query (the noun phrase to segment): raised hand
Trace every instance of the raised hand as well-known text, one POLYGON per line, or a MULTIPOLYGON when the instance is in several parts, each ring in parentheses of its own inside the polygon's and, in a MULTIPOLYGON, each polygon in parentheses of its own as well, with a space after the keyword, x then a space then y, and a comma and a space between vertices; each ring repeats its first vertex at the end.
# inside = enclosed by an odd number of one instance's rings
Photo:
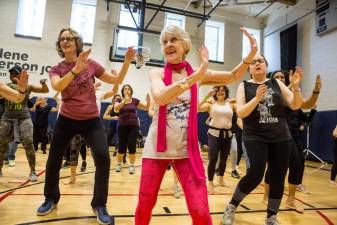
POLYGON ((89 50, 86 50, 80 53, 75 66, 73 70, 74 70, 74 72, 78 74, 87 68, 88 64, 88 57, 91 52, 91 49, 87 49, 89 50))
POLYGON ((296 69, 294 73, 291 69, 289 75, 289 77, 290 83, 292 88, 294 89, 298 89, 301 81, 302 80, 303 72, 302 68, 300 67, 296 67, 296 69))
POLYGON ((98 88, 103 85, 102 84, 101 82, 96 82, 94 85, 95 90, 100 89, 98 88))
POLYGON ((315 92, 319 92, 321 89, 322 82, 321 81, 320 74, 319 74, 316 76, 316 80, 314 90, 315 92))
POLYGON ((149 94, 147 94, 146 99, 147 104, 150 104, 151 99, 149 94))
POLYGON ((133 46, 130 47, 129 46, 124 56, 126 61, 129 62, 131 62, 134 57, 135 59, 136 51, 137 50, 133 49, 133 46))
POLYGON ((29 75, 28 75, 27 71, 23 70, 20 74, 19 79, 17 78, 13 78, 15 79, 18 86, 19 87, 19 91, 23 92, 27 90, 28 82, 29 75))
POLYGON ((206 49, 205 45, 200 45, 202 46, 198 49, 199 57, 201 62, 199 67, 198 70, 198 71, 202 76, 203 78, 206 75, 209 61, 208 62, 209 57, 209 53, 207 47, 206 49))
POLYGON ((251 49, 256 51, 257 53, 258 48, 256 39, 244 28, 242 27, 239 29, 243 32, 243 36, 244 35, 248 38, 250 43, 251 49))
POLYGON ((259 85, 256 91, 256 97, 259 102, 263 99, 268 89, 268 88, 269 87, 264 84, 260 85, 259 85))

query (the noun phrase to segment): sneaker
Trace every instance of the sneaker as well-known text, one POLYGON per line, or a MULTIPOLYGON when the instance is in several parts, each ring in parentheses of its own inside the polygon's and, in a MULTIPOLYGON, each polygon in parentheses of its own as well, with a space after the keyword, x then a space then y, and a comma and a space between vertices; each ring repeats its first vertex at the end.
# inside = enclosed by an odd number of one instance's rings
POLYGON ((234 178, 239 179, 241 178, 237 171, 235 170, 231 172, 231 176, 234 178))
POLYGON ((68 168, 70 166, 70 162, 69 161, 65 161, 63 165, 62 164, 62 168, 68 168))
POLYGON ((52 210, 56 208, 56 205, 52 199, 46 199, 44 203, 37 209, 37 215, 39 216, 43 216, 48 214, 52 212, 52 210))
POLYGON ((33 171, 30 173, 29 180, 32 182, 36 182, 38 178, 35 171, 33 171))
POLYGON ((106 207, 95 207, 97 208, 93 209, 94 212, 97 217, 97 220, 99 224, 110 224, 111 222, 111 218, 107 211, 106 207))
POLYGON ((8 164, 10 167, 14 167, 15 165, 15 160, 8 160, 8 164))
POLYGON ((265 225, 280 225, 280 224, 277 220, 276 215, 274 215, 270 217, 265 220, 265 225))
POLYGON ((180 189, 178 185, 174 185, 173 189, 174 195, 175 198, 178 199, 180 198, 181 193, 180 189))
POLYGON ((117 172, 121 172, 122 168, 122 166, 119 162, 116 166, 115 171, 117 172))
POLYGON ((86 171, 86 167, 87 165, 86 161, 82 161, 81 169, 80 170, 81 172, 85 172, 86 171))
POLYGON ((228 206, 226 208, 222 217, 222 225, 232 225, 234 223, 236 207, 234 205, 230 204, 228 204, 228 206))
POLYGON ((301 192, 302 193, 310 193, 308 191, 303 184, 301 184, 297 186, 297 191, 301 192))
POLYGON ((129 168, 129 174, 135 174, 135 166, 134 165, 130 165, 129 168))

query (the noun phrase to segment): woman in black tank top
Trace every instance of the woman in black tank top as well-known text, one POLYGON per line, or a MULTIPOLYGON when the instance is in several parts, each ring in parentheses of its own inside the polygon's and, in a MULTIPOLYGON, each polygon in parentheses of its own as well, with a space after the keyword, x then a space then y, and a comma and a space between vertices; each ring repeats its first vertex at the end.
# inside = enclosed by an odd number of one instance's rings
POLYGON ((295 71, 292 81, 293 92, 291 91, 280 81, 273 79, 267 79, 267 63, 265 59, 262 55, 256 55, 251 62, 244 62, 250 64, 249 71, 250 69, 251 79, 240 84, 237 93, 237 116, 243 119, 243 139, 247 152, 247 174, 241 179, 229 204, 226 208, 222 220, 222 224, 227 225, 233 224, 235 211, 237 207, 244 198, 259 185, 263 178, 267 162, 270 169, 270 188, 266 222, 267 225, 278 225, 276 215, 280 205, 284 188, 284 182, 288 166, 291 143, 291 136, 286 121, 284 110, 286 105, 293 109, 297 109, 301 106, 302 100, 299 86, 302 75, 301 69, 295 71))

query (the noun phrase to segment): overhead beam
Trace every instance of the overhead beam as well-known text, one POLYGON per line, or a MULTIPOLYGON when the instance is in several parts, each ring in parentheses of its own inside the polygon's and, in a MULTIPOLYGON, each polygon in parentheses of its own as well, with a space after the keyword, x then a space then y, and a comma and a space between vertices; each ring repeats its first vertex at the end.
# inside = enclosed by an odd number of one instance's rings
POLYGON ((205 21, 209 18, 213 11, 220 5, 223 0, 219 0, 217 4, 206 14, 208 15, 204 15, 203 19, 202 19, 201 23, 199 23, 197 27, 200 27, 204 22, 205 21))
POLYGON ((149 21, 147 25, 145 26, 144 30, 147 30, 150 25, 154 19, 157 15, 160 10, 164 5, 166 1, 167 0, 162 0, 162 3, 161 4, 157 10, 149 21))

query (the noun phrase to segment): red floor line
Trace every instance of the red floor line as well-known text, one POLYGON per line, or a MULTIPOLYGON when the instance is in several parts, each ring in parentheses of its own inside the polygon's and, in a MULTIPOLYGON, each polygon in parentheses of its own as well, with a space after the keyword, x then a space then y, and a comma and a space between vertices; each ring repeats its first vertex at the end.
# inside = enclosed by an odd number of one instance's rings
POLYGON ((334 223, 324 214, 320 211, 316 211, 326 222, 328 225, 334 225, 334 223))
MULTIPOLYGON (((5 199, 11 195, 15 192, 15 190, 10 192, 9 192, 0 197, 0 203, 5 199)), ((23 182, 19 185, 17 186, 20 187, 21 187, 25 185, 31 181, 28 179, 27 180, 23 182)), ((46 171, 45 170, 41 171, 41 172, 37 174, 38 177, 44 173, 46 171)))

